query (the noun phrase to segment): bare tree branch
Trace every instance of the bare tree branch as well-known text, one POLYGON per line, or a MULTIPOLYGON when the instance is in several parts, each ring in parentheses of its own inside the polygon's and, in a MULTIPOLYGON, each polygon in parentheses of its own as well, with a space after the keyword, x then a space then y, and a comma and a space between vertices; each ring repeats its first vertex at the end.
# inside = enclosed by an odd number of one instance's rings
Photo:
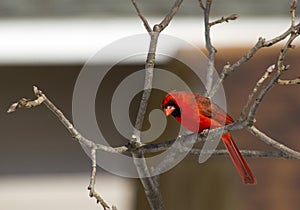
MULTIPOLYGON (((100 144, 96 144, 90 140, 86 139, 82 142, 82 138, 77 138, 81 135, 72 125, 62 113, 42 92, 42 91, 35 87, 35 93, 38 99, 32 100, 26 99, 27 103, 32 105, 32 101, 44 101, 40 104, 44 103, 47 107, 50 110, 57 116, 59 120, 68 130, 72 136, 74 138, 80 142, 91 148, 92 166, 91 180, 90 181, 89 189, 93 187, 95 183, 96 165, 95 151, 100 150, 113 153, 123 153, 132 150, 125 146, 113 148, 114 147, 105 146, 100 144)), ((165 142, 153 144, 149 144, 141 146, 136 150, 143 153, 147 153, 158 152, 163 151, 169 148, 176 140, 170 140, 165 142)), ((236 122, 232 124, 228 125, 224 127, 224 131, 220 128, 210 130, 210 133, 212 137, 230 131, 242 129, 246 126, 245 122, 236 122)), ((290 154, 291 155, 286 157, 284 156, 279 156, 277 157, 292 158, 298 158, 298 151, 290 154)), ((283 152, 286 152, 280 149, 284 146, 276 146, 279 144, 273 139, 270 141, 275 143, 270 145, 273 146, 283 152)), ((185 135, 187 136, 182 136, 180 141, 183 143, 190 140, 187 139, 192 135, 185 135)), ((256 128, 253 126, 248 129, 257 134, 261 134, 261 132, 258 132, 256 128)), ((205 141, 205 135, 199 133, 199 141, 205 141)), ((217 150, 216 152, 219 156, 223 153, 217 150)), ((191 154, 196 153, 194 152, 198 150, 192 150, 191 154)), ((270 137, 262 137, 266 139, 270 139, 270 137)), ((25 103, 23 107, 28 107, 25 103)), ((255 158, 258 155, 254 155, 255 158)))
POLYGON ((35 100, 28 99, 24 98, 21 99, 17 102, 12 104, 7 111, 7 113, 11 113, 15 111, 20 108, 24 107, 27 108, 31 108, 37 106, 38 106, 44 102, 45 98, 44 97, 40 97, 39 98, 40 94, 37 88, 37 87, 34 86, 33 89, 34 92, 37 97, 35 100))
MULTIPOLYGON (((160 22, 159 26, 159 30, 160 32, 164 30, 169 24, 173 18, 176 13, 178 12, 179 8, 181 5, 183 1, 184 0, 176 0, 168 14, 166 15, 164 19, 160 22)), ((155 30, 155 27, 154 28, 155 30)))
POLYGON ((142 21, 145 27, 145 28, 148 32, 149 33, 153 32, 152 31, 152 30, 147 20, 142 14, 136 2, 136 0, 131 0, 132 3, 136 10, 138 15, 142 21))
MULTIPOLYGON (((45 104, 49 110, 50 110, 57 116, 59 120, 68 130, 73 138, 74 138, 79 142, 91 148, 91 154, 92 158, 95 154, 92 150, 99 150, 112 153, 118 153, 131 152, 132 148, 126 146, 116 147, 112 147, 99 144, 96 144, 92 141, 78 136, 82 136, 74 127, 69 125, 69 123, 72 125, 66 117, 62 113, 45 95, 43 92, 36 87, 35 88, 38 92, 37 99, 33 100, 26 99, 29 104, 33 101, 39 100, 40 101, 44 101, 39 105, 45 104)), ((144 153, 150 153, 163 151, 169 148, 176 140, 176 139, 163 142, 143 145, 135 150, 144 153)), ((225 126, 225 127, 213 129, 210 130, 210 134, 212 138, 218 135, 226 133, 229 131, 239 130, 247 127, 247 121, 238 121, 236 122, 225 126)), ((189 137, 193 134, 188 134, 190 135, 181 136, 179 142, 180 140, 183 144, 187 141, 189 141, 189 137)), ((206 136, 206 132, 198 134, 199 141, 205 141, 206 136)), ((93 162, 91 167, 95 167, 95 162, 93 162)), ((93 157, 91 161, 96 161, 93 157)), ((26 105, 22 107, 27 107, 26 105)))
MULTIPOLYGON (((263 139, 267 139, 266 143, 270 145, 279 150, 280 151, 270 151, 270 152, 250 150, 242 150, 241 152, 248 157, 267 157, 290 158, 294 158, 298 160, 299 152, 290 149, 267 136, 253 126, 247 126, 247 121, 240 121, 228 125, 222 128, 218 128, 210 130, 210 133, 212 137, 225 133, 229 131, 239 130, 247 127, 248 130, 255 133, 258 137, 263 139), (282 150, 283 147, 286 150, 282 150)), ((75 139, 89 147, 91 145, 91 149, 92 169, 90 182, 89 189, 95 185, 96 165, 95 151, 100 150, 112 153, 118 153, 131 152, 132 148, 126 146, 118 147, 113 148, 113 147, 106 146, 92 142, 86 144, 86 142, 91 140, 79 141, 82 139, 77 137, 82 135, 79 132, 75 139)), ((175 139, 159 143, 147 144, 140 147, 135 150, 144 153, 154 153, 163 151, 169 148, 177 140, 175 139)), ((40 104, 52 104, 46 107, 53 112, 58 118, 61 123, 66 127, 68 124, 63 122, 68 121, 59 109, 57 109, 53 103, 43 94, 41 90, 37 89, 39 94, 38 96, 43 98, 43 102, 40 104)), ((213 156, 218 156, 229 155, 225 150, 217 150, 212 153, 213 156)), ((180 140, 183 144, 188 141, 191 134, 185 136, 181 136, 180 140)), ((206 135, 205 131, 199 135, 199 141, 205 141, 206 135)), ((195 155, 201 151, 197 149, 192 149, 188 154, 195 155)), ((78 132, 74 127, 67 130, 72 134, 78 132)), ((30 104, 31 100, 26 99, 30 104)), ((73 139, 75 137, 72 135, 73 139)))
POLYGON ((299 78, 288 80, 278 79, 277 84, 282 85, 293 85, 300 84, 300 77, 297 77, 299 78))
POLYGON ((298 159, 300 159, 300 152, 298 152, 278 142, 271 138, 261 131, 254 126, 249 126, 247 129, 255 136, 257 137, 264 142, 269 145, 279 150, 279 151, 283 152, 291 157, 298 159))
POLYGON ((252 92, 248 97, 248 99, 242 110, 240 117, 240 120, 244 120, 246 117, 246 112, 250 105, 253 98, 255 94, 266 79, 270 77, 271 73, 275 70, 275 65, 270 65, 272 66, 268 67, 263 76, 259 79, 254 88, 252 92))
POLYGON ((283 64, 283 61, 288 50, 291 44, 294 40, 299 34, 295 33, 292 33, 290 37, 286 43, 284 47, 281 51, 278 58, 277 65, 278 70, 277 71, 273 76, 273 77, 270 81, 261 91, 250 109, 248 116, 248 120, 249 122, 253 122, 254 120, 254 116, 258 108, 260 103, 265 95, 278 80, 281 75, 288 67, 283 64))
POLYGON ((111 208, 109 206, 100 195, 95 191, 96 173, 96 169, 97 165, 96 160, 96 149, 92 147, 91 152, 92 167, 90 179, 90 183, 88 187, 88 189, 90 192, 90 197, 94 197, 96 200, 98 204, 99 202, 102 206, 104 210, 111 208))
POLYGON ((293 32, 291 31, 299 30, 300 24, 299 22, 294 28, 290 28, 286 31, 280 35, 274 38, 269 40, 265 40, 264 38, 260 37, 254 46, 242 57, 235 63, 231 65, 229 64, 225 65, 220 75, 220 79, 219 80, 214 86, 212 90, 210 95, 213 96, 217 91, 220 87, 223 82, 228 75, 233 72, 237 69, 243 64, 253 57, 261 48, 273 46, 275 44, 283 40, 287 37, 293 32))
POLYGON ((203 10, 204 14, 205 37, 206 48, 209 54, 208 57, 208 61, 207 74, 205 88, 206 86, 207 91, 205 95, 209 97, 213 96, 217 90, 213 89, 213 74, 215 67, 215 55, 217 51, 215 47, 212 45, 210 28, 215 25, 220 23, 227 22, 230 20, 234 20, 238 18, 238 15, 234 14, 227 17, 222 17, 216 21, 210 22, 209 17, 210 17, 210 13, 212 2, 212 0, 206 0, 206 2, 205 7, 202 1, 203 0, 198 0, 199 2, 200 8, 203 10))
MULTIPOLYGON (((135 149, 142 146, 140 135, 140 131, 142 127, 149 99, 151 94, 154 69, 155 62, 155 58, 157 43, 160 32, 166 28, 169 24, 172 19, 177 12, 183 0, 176 0, 169 12, 162 21, 154 26, 152 31, 148 23, 147 19, 143 16, 138 7, 135 1, 131 1, 136 9, 138 14, 144 23, 145 27, 149 34, 151 39, 145 67, 146 71, 144 86, 144 89, 137 116, 135 124, 135 128, 131 140, 131 147, 135 149)), ((132 152, 133 159, 135 164, 146 194, 146 196, 150 205, 153 210, 163 210, 165 209, 158 183, 154 181, 156 178, 152 177, 147 166, 146 162, 144 158, 144 153, 136 151, 132 152)))
MULTIPOLYGON (((298 159, 294 156, 289 154, 287 154, 281 151, 268 151, 250 150, 240 150, 240 152, 244 157, 259 158, 272 158, 291 159, 298 159)), ((229 156, 229 154, 227 150, 225 150, 219 149, 221 150, 216 150, 212 152, 208 152, 214 157, 223 156, 229 156)), ((191 150, 190 150, 189 154, 199 156, 202 151, 202 153, 204 152, 205 154, 205 151, 204 151, 200 149, 193 149, 191 150)))
POLYGON ((222 17, 219 19, 215 21, 209 23, 210 28, 211 26, 225 22, 229 22, 231 20, 235 20, 239 17, 238 16, 237 14, 233 14, 231 15, 226 17, 222 17))
POLYGON ((211 96, 210 92, 212 88, 213 82, 213 74, 214 70, 215 58, 216 50, 212 44, 211 39, 210 30, 211 26, 209 20, 210 12, 212 1, 213 0, 206 0, 206 4, 207 5, 203 6, 202 1, 199 1, 201 7, 204 11, 204 16, 205 34, 205 38, 206 48, 209 54, 208 57, 208 62, 207 71, 206 82, 205 86, 207 90, 206 96, 211 96))
POLYGON ((94 189, 96 173, 96 149, 98 149, 109 152, 116 153, 124 152, 128 147, 124 147, 114 148, 100 144, 96 144, 92 141, 82 136, 73 125, 65 116, 46 96, 38 87, 34 86, 33 89, 36 99, 32 100, 30 99, 26 99, 22 98, 17 102, 11 105, 7 112, 9 113, 14 112, 18 109, 23 107, 26 108, 32 108, 43 104, 51 111, 55 114, 58 119, 64 126, 68 130, 72 137, 72 138, 88 147, 91 150, 92 168, 90 179, 90 183, 88 188, 90 192, 90 196, 95 198, 99 204, 100 203, 105 210, 110 208, 108 205, 100 195, 94 189))
POLYGON ((205 7, 202 1, 203 0, 198 0, 200 8, 204 10, 205 10, 205 7))
MULTIPOLYGON (((140 131, 142 127, 147 107, 149 99, 151 94, 153 77, 153 73, 155 61, 155 55, 157 43, 159 35, 159 32, 150 33, 151 38, 149 50, 147 57, 146 64, 146 72, 144 85, 144 89, 137 116, 134 130, 133 132, 131 146, 136 149, 142 145, 140 137, 140 131)), ((147 198, 152 210, 163 210, 165 209, 161 193, 160 194, 159 186, 155 183, 154 179, 151 175, 147 166, 144 156, 144 154, 140 152, 136 151, 132 152, 133 160, 137 170, 147 198)))
POLYGON ((297 0, 292 0, 290 7, 291 19, 291 28, 294 28, 295 24, 296 11, 297 5, 297 0))

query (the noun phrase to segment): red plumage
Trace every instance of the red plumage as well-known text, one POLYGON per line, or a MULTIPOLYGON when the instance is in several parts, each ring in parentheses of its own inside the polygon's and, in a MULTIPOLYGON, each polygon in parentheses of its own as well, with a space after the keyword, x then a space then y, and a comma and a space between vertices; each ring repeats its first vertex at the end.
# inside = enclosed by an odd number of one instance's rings
MULTIPOLYGON (((193 132, 199 133, 206 129, 221 127, 228 124, 229 124, 235 121, 222 109, 217 105, 213 103, 207 98, 201 95, 182 91, 183 92, 177 92, 173 91, 166 95, 162 103, 162 108, 165 114, 174 116, 177 121, 182 124, 182 126, 193 132)), ((248 184, 256 184, 256 179, 245 160, 239 151, 230 134, 231 133, 227 133, 222 136, 222 140, 238 172, 242 179, 243 183, 248 184)))

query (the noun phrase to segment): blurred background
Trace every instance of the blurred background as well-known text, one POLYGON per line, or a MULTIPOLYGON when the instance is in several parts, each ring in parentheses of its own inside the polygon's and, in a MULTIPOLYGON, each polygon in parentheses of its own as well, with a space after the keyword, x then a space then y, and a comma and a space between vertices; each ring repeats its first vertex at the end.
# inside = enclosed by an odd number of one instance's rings
MULTIPOLYGON (((47 95, 65 114, 68 118, 72 120, 72 94, 77 77, 86 61, 99 50, 116 40, 127 36, 146 32, 130 1, 88 0, 84 1, 74 0, 1 0, 0 5, 0 128, 1 136, 0 159, 0 208, 9 210, 56 209, 100 209, 96 202, 88 197, 87 187, 89 183, 90 160, 79 144, 74 142, 66 130, 49 110, 42 106, 29 110, 20 110, 12 114, 6 114, 8 106, 22 97, 33 97, 32 86, 37 84, 47 95)), ((188 157, 173 169, 160 177, 162 192, 167 209, 231 209, 251 210, 256 209, 298 209, 300 205, 299 195, 300 191, 300 171, 299 162, 295 160, 252 158, 247 159, 259 182, 256 186, 246 186, 242 184, 229 158, 224 157, 212 158, 203 164, 198 164, 197 157, 188 157)), ((236 13, 240 17, 235 21, 216 26, 212 30, 212 42, 218 50, 216 61, 216 68, 219 73, 227 62, 233 63, 246 53, 249 48, 255 44, 259 37, 272 38, 282 33, 290 26, 289 11, 290 1, 284 0, 247 1, 230 0, 226 1, 213 1, 211 20, 236 13)), ((272 137, 293 148, 300 150, 298 139, 300 122, 299 117, 300 109, 299 86, 275 86, 266 96, 257 114, 257 126, 272 137)), ((275 63, 282 44, 263 50, 224 81, 228 110, 234 119, 238 117, 249 93, 266 68, 275 63)), ((119 177, 108 173, 98 168, 96 189, 108 203, 117 205, 118 209, 149 209, 144 193, 138 180, 119 177)), ((203 16, 197 1, 184 1, 173 21, 163 33, 178 37, 200 48, 204 48, 203 16)), ((112 74, 107 79, 101 93, 106 93, 97 98, 97 111, 100 126, 109 130, 113 124, 105 119, 110 117, 104 115, 103 110, 108 110, 110 85, 143 67, 145 58, 141 58, 129 63, 116 65, 112 74)), ((145 16, 149 17, 151 25, 157 23, 167 12, 174 1, 153 0, 153 1, 137 1, 145 16)), ((273 150, 245 131, 237 131, 232 134, 240 148, 268 150, 273 150)), ((298 76, 300 51, 296 48, 288 53, 286 61, 292 67, 283 77, 292 79, 298 76)), ((172 60, 165 60, 157 65, 162 68, 171 70, 187 80, 192 80, 187 68, 172 60)), ((192 59, 194 52, 189 49, 183 49, 178 46, 170 46, 170 53, 181 54, 192 59)), ((158 108, 163 96, 162 92, 152 97, 152 107, 158 108)), ((99 71, 120 52, 116 51, 105 60, 99 62, 99 71)), ((175 127, 179 127, 172 119, 167 121, 175 127)), ((177 134, 169 128, 170 138, 177 134)), ((137 106, 137 101, 132 108, 133 117, 137 106)), ((122 145, 117 141, 112 141, 112 145, 122 145)))

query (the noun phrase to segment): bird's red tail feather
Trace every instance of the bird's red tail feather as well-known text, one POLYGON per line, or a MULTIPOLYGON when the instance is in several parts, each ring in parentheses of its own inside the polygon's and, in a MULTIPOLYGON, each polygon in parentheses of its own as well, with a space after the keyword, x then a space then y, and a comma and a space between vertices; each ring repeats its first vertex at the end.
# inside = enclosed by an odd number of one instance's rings
POLYGON ((241 177, 244 184, 256 184, 256 180, 255 177, 249 167, 247 163, 239 151, 230 134, 231 133, 227 133, 222 136, 222 139, 225 146, 228 151, 231 158, 238 172, 241 177))

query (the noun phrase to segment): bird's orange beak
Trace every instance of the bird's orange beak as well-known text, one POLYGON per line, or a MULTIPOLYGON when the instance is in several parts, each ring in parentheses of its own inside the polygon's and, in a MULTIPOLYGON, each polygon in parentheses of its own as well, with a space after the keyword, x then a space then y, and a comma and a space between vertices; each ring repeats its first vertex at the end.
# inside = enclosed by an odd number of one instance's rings
POLYGON ((164 114, 167 116, 171 115, 175 109, 175 107, 173 106, 167 106, 164 110, 164 114))

